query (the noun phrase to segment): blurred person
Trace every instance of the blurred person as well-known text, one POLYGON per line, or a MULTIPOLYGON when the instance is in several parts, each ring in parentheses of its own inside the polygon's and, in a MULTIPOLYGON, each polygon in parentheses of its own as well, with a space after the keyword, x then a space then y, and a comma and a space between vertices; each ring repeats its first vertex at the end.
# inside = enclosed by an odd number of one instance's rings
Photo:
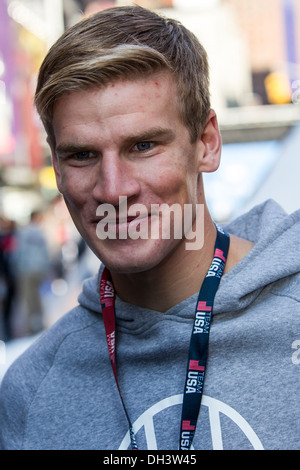
POLYGON ((10 340, 14 337, 13 318, 14 306, 16 299, 16 291, 17 293, 16 284, 15 264, 16 238, 16 225, 14 221, 5 218, 1 218, 0 223, 0 272, 1 294, 1 299, 3 322, 4 338, 5 342, 10 340))
POLYGON ((41 227, 42 215, 41 211, 33 211, 30 217, 30 222, 19 230, 17 238, 16 261, 16 265, 19 299, 21 305, 21 309, 24 309, 25 331, 25 335, 32 335, 37 333, 44 329, 43 318, 43 308, 40 290, 42 284, 46 279, 49 274, 50 264, 48 249, 45 236, 41 227))
POLYGON ((206 52, 193 34, 175 20, 162 17, 141 7, 121 7, 106 10, 78 23, 64 34, 51 49, 41 66, 36 93, 36 104, 48 135, 57 182, 77 229, 101 262, 98 275, 84 283, 78 306, 62 318, 14 363, 3 379, 0 398, 1 448, 6 449, 222 449, 299 449, 298 391, 299 387, 299 357, 300 269, 299 242, 300 212, 288 216, 274 201, 268 201, 222 228, 214 224, 206 204, 202 173, 216 171, 220 163, 221 139, 216 116, 210 105, 208 64, 206 52), (152 213, 153 208, 175 209, 169 221, 175 224, 164 238, 164 213, 152 213), (148 236, 158 226, 157 236, 148 236), (177 228, 186 228, 178 237, 177 228))

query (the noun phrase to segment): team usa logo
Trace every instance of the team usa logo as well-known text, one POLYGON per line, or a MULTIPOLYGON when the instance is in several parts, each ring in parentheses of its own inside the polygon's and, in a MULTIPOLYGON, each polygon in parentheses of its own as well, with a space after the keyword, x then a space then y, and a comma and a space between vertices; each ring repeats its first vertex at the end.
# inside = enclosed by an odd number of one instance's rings
POLYGON ((226 260, 225 256, 223 251, 219 249, 216 249, 214 258, 208 272, 206 277, 214 277, 221 278, 222 276, 226 260))
POLYGON ((112 311, 114 307, 114 297, 115 297, 113 284, 108 278, 108 272, 104 270, 104 274, 100 284, 100 299, 102 311, 103 318, 106 317, 107 325, 105 326, 108 349, 110 359, 114 364, 115 346, 115 336, 114 315, 112 311))
POLYGON ((201 333, 208 334, 209 332, 210 324, 212 308, 212 304, 210 307, 209 302, 202 301, 199 301, 197 307, 197 312, 196 310, 194 325, 193 330, 193 334, 203 334, 201 333))
POLYGON ((110 305, 112 302, 113 297, 114 299, 114 289, 112 283, 108 280, 106 279, 102 279, 100 285, 100 290, 101 300, 105 307, 106 305, 107 307, 107 300, 109 300, 108 304, 110 305))
POLYGON ((191 360, 189 362, 188 378, 186 382, 186 388, 185 393, 189 394, 192 393, 202 393, 203 389, 204 375, 205 371, 205 367, 199 364, 199 361, 191 360))
MULTIPOLYGON (((205 366, 201 365, 200 361, 194 360, 190 360, 188 368, 187 379, 185 389, 185 394, 189 395, 192 394, 198 394, 202 395, 204 382, 205 366)), ((181 450, 189 450, 191 443, 193 439, 196 427, 196 421, 190 420, 183 420, 181 428, 180 447, 181 450)))
POLYGON ((182 424, 181 436, 180 443, 180 450, 189 450, 190 448, 190 444, 193 439, 195 432, 196 426, 194 423, 193 425, 191 421, 183 421, 182 424))

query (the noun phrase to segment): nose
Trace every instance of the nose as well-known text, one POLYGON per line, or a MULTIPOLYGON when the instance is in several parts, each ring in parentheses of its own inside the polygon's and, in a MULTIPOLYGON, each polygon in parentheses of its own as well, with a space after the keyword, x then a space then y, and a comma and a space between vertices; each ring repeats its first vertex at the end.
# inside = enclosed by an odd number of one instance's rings
POLYGON ((116 207, 119 203, 119 197, 124 196, 129 200, 131 200, 138 196, 140 189, 140 182, 135 174, 134 169, 130 163, 115 153, 110 153, 103 156, 101 161, 100 170, 96 176, 95 174, 96 180, 93 191, 93 196, 97 201, 99 203, 105 203, 114 205, 116 207))

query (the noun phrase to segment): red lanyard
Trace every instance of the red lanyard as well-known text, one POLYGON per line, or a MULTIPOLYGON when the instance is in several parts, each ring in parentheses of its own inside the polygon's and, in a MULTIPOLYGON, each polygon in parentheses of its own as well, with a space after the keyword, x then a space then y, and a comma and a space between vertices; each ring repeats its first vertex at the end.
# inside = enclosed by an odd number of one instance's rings
MULTIPOLYGON (((213 261, 209 269, 201 287, 196 305, 194 323, 191 336, 187 370, 183 399, 182 414, 180 431, 179 450, 190 450, 194 436, 202 398, 205 373, 208 354, 209 335, 212 317, 213 302, 224 270, 229 247, 229 236, 218 228, 213 261)), ((103 318, 106 334, 109 356, 116 383, 127 420, 128 421, 131 443, 131 447, 134 451, 138 449, 132 424, 126 409, 118 383, 115 352, 116 346, 115 311, 115 292, 109 271, 104 267, 100 285, 100 298, 103 318)))
POLYGON ((126 409, 120 389, 118 383, 116 365, 116 357, 115 353, 116 343, 115 316, 115 293, 110 274, 106 267, 104 269, 100 284, 100 298, 102 313, 106 334, 109 356, 116 383, 125 414, 128 422, 131 442, 131 447, 134 451, 138 449, 134 432, 133 427, 126 409))

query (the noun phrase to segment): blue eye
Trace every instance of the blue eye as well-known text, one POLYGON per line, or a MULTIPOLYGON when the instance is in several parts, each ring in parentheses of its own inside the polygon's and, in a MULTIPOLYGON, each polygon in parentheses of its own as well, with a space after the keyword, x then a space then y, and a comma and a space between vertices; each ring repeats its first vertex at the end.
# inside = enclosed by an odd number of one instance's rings
POLYGON ((83 152, 78 152, 75 154, 73 155, 79 160, 85 160, 89 158, 90 156, 90 152, 88 151, 81 151, 83 152))
POLYGON ((148 142, 139 142, 141 143, 137 143, 135 146, 138 151, 146 151, 151 149, 153 144, 154 143, 148 142))

